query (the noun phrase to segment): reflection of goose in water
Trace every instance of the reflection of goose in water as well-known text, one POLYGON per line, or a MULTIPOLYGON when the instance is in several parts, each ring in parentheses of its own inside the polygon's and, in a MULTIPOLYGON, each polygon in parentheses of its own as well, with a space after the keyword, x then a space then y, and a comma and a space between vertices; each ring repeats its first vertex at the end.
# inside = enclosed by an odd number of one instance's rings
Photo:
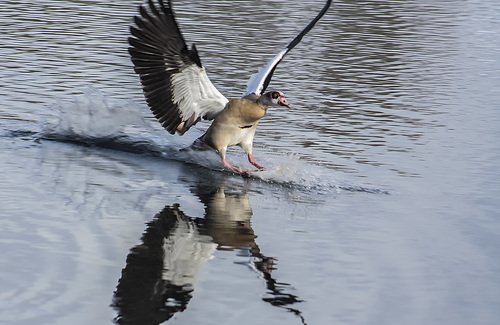
POLYGON ((179 205, 167 206, 149 223, 142 237, 142 244, 131 249, 114 295, 113 305, 119 314, 114 321, 119 324, 159 324, 171 318, 175 313, 185 310, 192 296, 198 273, 216 249, 231 250, 245 250, 251 258, 250 266, 259 273, 266 282, 267 294, 263 300, 275 306, 285 308, 298 316, 304 324, 305 323, 300 311, 290 306, 301 301, 297 296, 287 293, 288 284, 280 283, 273 278, 271 272, 276 269, 276 258, 264 256, 255 241, 255 237, 250 221, 252 214, 248 193, 225 188, 223 184, 216 185, 217 179, 203 179, 206 175, 200 177, 192 190, 200 199, 205 206, 205 218, 192 218, 185 215, 179 205))

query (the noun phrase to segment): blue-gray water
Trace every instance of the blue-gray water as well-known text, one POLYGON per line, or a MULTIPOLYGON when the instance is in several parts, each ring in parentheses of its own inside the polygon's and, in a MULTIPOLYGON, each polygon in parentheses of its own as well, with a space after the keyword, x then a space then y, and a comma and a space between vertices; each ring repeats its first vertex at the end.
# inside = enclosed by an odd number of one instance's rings
MULTIPOLYGON (((0 9, 0 324, 14 324, 197 324, 500 324, 500 36, 500 4, 497 0, 473 1, 335 1, 330 11, 278 67, 270 86, 286 93, 293 110, 272 109, 258 128, 254 155, 269 169, 262 176, 266 181, 250 180, 220 172, 216 155, 177 152, 201 134, 208 124, 200 123, 184 137, 171 136, 157 126, 145 104, 127 52, 128 27, 141 1, 67 0, 3 1, 0 9)), ((186 40, 196 43, 213 83, 229 98, 241 95, 248 77, 290 40, 323 5, 322 1, 181 0, 173 2, 186 40)), ((240 149, 229 152, 230 159, 247 166, 240 149)))

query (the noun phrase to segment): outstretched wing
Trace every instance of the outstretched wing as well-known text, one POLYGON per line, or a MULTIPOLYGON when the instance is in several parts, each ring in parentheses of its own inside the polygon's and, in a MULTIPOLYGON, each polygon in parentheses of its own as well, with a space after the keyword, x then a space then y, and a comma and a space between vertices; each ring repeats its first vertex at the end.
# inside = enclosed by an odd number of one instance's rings
POLYGON ((228 101, 215 87, 209 79, 199 57, 195 46, 189 49, 180 31, 173 12, 170 0, 166 1, 158 0, 157 4, 152 0, 148 0, 147 4, 140 6, 140 14, 135 17, 135 25, 130 28, 132 36, 128 39, 131 46, 129 49, 135 72, 140 75, 144 95, 149 106, 154 115, 165 129, 173 135, 176 131, 182 134, 201 119, 213 119, 225 106, 228 101))
POLYGON ((254 94, 258 95, 262 95, 267 88, 271 80, 273 74, 277 66, 281 61, 285 55, 297 45, 302 39, 314 26, 328 10, 333 0, 327 0, 327 2, 319 13, 297 36, 290 42, 286 48, 281 51, 271 60, 255 74, 250 78, 247 84, 247 88, 245 94, 246 95, 254 94))

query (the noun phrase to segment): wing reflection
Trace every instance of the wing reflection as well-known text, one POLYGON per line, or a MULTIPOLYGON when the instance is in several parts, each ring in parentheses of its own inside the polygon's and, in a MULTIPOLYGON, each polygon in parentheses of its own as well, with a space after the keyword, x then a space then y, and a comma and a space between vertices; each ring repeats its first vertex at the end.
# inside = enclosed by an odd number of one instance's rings
POLYGON ((191 190, 205 206, 205 218, 192 218, 185 215, 179 205, 167 206, 150 221, 141 239, 142 243, 131 249, 114 295, 113 305, 118 315, 115 319, 116 324, 158 324, 168 320, 177 313, 185 310, 192 296, 198 273, 211 257, 215 250, 237 250, 239 255, 249 256, 250 262, 246 264, 259 273, 266 283, 267 293, 262 299, 274 306, 286 309, 299 317, 305 323, 300 311, 290 306, 301 301, 296 295, 285 292, 291 288, 289 284, 279 282, 272 277, 272 271, 277 269, 276 258, 263 255, 255 240, 256 236, 251 226, 252 212, 248 192, 240 186, 226 186, 224 177, 208 177, 205 173, 192 182, 191 190))
POLYGON ((125 267, 114 294, 113 306, 117 309, 118 315, 115 319, 116 324, 159 324, 169 319, 176 313, 185 309, 192 296, 192 283, 193 273, 190 269, 184 282, 182 278, 182 270, 190 268, 182 264, 187 253, 182 251, 183 243, 176 247, 174 241, 184 233, 186 236, 193 233, 196 228, 192 221, 181 212, 178 206, 167 206, 149 223, 141 239, 142 243, 132 248, 127 258, 125 267), (175 256, 182 256, 176 260, 175 256))

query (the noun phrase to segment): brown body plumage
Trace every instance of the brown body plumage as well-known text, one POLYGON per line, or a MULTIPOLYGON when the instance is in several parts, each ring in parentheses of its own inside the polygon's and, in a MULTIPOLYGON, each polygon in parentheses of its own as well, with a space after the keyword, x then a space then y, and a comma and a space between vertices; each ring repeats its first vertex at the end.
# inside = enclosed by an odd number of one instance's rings
POLYGON ((221 157, 226 167, 233 169, 236 168, 226 160, 226 151, 229 146, 239 146, 247 153, 249 161, 259 169, 263 168, 255 162, 252 152, 253 146, 253 140, 257 126, 261 118, 265 117, 268 107, 259 101, 259 96, 251 95, 240 99, 231 99, 227 104, 223 111, 218 114, 211 125, 200 139, 217 151, 221 157))

